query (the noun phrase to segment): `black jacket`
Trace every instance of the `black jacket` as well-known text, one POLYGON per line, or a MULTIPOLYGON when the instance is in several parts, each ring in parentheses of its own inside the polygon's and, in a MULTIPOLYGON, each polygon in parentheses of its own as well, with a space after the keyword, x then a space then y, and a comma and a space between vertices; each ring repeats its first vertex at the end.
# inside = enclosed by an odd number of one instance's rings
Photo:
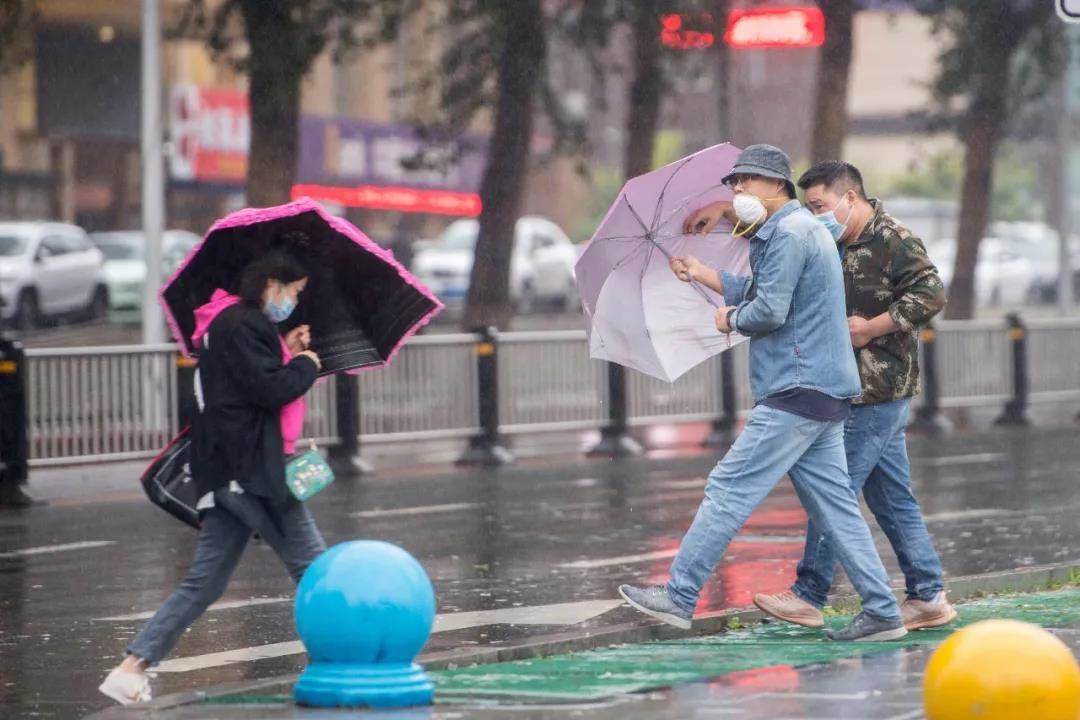
POLYGON ((236 304, 221 312, 210 325, 204 351, 199 356, 198 370, 205 406, 193 425, 191 470, 200 497, 235 480, 247 491, 267 499, 275 505, 284 504, 290 498, 285 483, 285 460, 279 413, 283 406, 306 393, 316 379, 318 370, 314 362, 306 356, 297 357, 284 365, 277 328, 258 310, 236 304))

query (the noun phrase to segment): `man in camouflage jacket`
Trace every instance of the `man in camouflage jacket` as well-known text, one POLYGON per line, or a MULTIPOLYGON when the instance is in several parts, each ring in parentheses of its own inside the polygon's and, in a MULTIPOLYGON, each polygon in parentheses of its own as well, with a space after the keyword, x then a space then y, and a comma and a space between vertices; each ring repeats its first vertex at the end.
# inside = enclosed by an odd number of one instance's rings
MULTIPOLYGON (((920 239, 888 214, 880 201, 866 198, 860 171, 846 162, 828 161, 813 166, 799 180, 808 207, 833 234, 842 259, 850 334, 863 388, 845 425, 845 443, 849 473, 854 491, 861 492, 893 547, 905 576, 907 597, 900 610, 908 630, 945 625, 957 615, 945 597, 941 564, 912 491, 905 433, 911 398, 919 392, 918 333, 945 305, 944 286, 920 239)), ((789 592, 755 596, 755 605, 776 618, 811 627, 823 625, 822 612, 836 567, 836 554, 830 537, 810 523, 804 558, 798 565, 796 581, 789 592)))

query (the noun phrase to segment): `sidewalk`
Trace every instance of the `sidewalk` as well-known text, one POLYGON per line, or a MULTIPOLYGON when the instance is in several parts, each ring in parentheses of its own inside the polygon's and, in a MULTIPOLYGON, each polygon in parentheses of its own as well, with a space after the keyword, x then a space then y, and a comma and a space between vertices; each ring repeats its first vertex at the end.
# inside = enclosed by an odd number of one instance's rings
MULTIPOLYGON (((490 661, 485 655, 461 656, 455 664, 433 655, 420 658, 437 686, 434 707, 385 711, 354 711, 298 707, 290 699, 295 675, 232 684, 161 698, 144 707, 110 708, 87 720, 210 718, 314 718, 353 716, 380 718, 515 718, 527 711, 530 718, 589 718, 595 720, 643 720, 647 718, 738 717, 747 720, 777 720, 781 718, 880 718, 884 720, 914 720, 921 717, 921 674, 934 649, 956 629, 985 619, 1014 619, 1041 625, 1058 635, 1077 653, 1080 649, 1080 590, 1075 585, 1053 590, 1055 578, 1076 579, 1080 566, 954 580, 949 589, 953 597, 981 596, 958 603, 959 619, 949 628, 911 633, 900 641, 885 643, 828 643, 819 632, 766 620, 757 612, 730 612, 697 619, 690 634, 648 622, 629 624, 562 647, 550 646, 527 659, 490 661), (1021 593, 984 597, 978 587, 1005 583, 1021 593)), ((851 615, 828 617, 829 627, 841 627, 851 615)))
MULTIPOLYGON (((551 455, 496 469, 434 467, 386 469, 359 481, 340 481, 312 502, 312 511, 330 544, 356 538, 379 538, 404 546, 421 561, 436 586, 439 619, 423 658, 431 669, 518 659, 672 636, 620 605, 617 584, 661 582, 702 496, 705 476, 715 463, 717 451, 671 452, 616 462, 551 455)), ((147 504, 121 469, 104 467, 72 473, 67 482, 84 494, 0 517, 0 569, 6 573, 0 592, 0 644, 8 671, 0 695, 0 716, 80 717, 109 707, 95 688, 128 640, 181 578, 190 560, 195 534, 147 504), (112 482, 99 488, 94 477, 112 482)), ((1080 562, 1079 484, 1080 448, 1074 431, 1026 430, 939 439, 915 438, 911 442, 915 485, 955 594, 1020 588, 1066 578, 1080 562)), ((292 626, 290 588, 275 557, 262 545, 250 546, 225 597, 188 631, 153 685, 162 704, 227 683, 280 685, 304 667, 304 656, 292 626)), ((697 631, 711 634, 748 606, 754 592, 776 592, 789 586, 804 542, 805 515, 786 480, 777 487, 733 543, 704 592, 697 631)), ((893 555, 879 532, 875 536, 895 583, 900 579, 893 555)), ((59 471, 53 481, 58 493, 66 477, 59 471)), ((840 596, 851 592, 843 581, 835 589, 840 596)))

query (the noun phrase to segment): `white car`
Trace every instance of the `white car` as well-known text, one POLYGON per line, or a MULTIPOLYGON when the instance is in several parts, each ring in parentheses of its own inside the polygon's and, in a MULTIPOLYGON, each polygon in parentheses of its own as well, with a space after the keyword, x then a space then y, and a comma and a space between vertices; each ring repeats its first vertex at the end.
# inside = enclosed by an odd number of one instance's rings
MULTIPOLYGON (((975 271, 975 284, 976 304, 980 306, 1013 306, 1022 304, 1028 299, 1030 289, 1035 278, 1035 268, 1031 260, 1019 253, 1012 243, 991 237, 982 239, 979 248, 975 271)), ((951 286, 956 250, 954 239, 945 239, 928 246, 928 253, 938 270, 941 278, 947 289, 951 286)))
MULTIPOLYGON (((574 308, 578 302, 573 272, 578 253, 572 242, 556 224, 542 217, 526 216, 517 220, 510 271, 510 296, 518 313, 528 313, 541 304, 556 306, 566 310, 574 308)), ((418 249, 412 264, 411 271, 444 302, 451 314, 460 311, 469 286, 479 226, 476 219, 462 219, 452 223, 436 241, 418 249)))
MULTIPOLYGON (((110 310, 116 313, 141 310, 145 281, 147 273, 144 234, 140 231, 117 231, 91 234, 91 239, 105 255, 104 272, 109 291, 110 310)), ((199 236, 191 232, 179 230, 168 230, 163 233, 162 242, 163 247, 162 280, 164 281, 186 255, 200 240, 199 236)))
POLYGON ((107 315, 109 298, 103 271, 103 256, 80 227, 68 224, 47 222, 0 222, 0 297, 3 301, 2 317, 23 329, 37 326, 45 317, 81 312, 92 319, 107 315))

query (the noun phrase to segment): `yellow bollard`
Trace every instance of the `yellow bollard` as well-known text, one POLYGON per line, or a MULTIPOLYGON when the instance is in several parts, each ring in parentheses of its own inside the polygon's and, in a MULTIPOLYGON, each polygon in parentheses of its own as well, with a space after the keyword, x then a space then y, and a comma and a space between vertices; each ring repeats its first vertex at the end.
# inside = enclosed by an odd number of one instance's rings
POLYGON ((962 629, 950 636, 933 654, 925 671, 923 687, 924 709, 928 720, 1077 720, 1080 716, 1080 667, 1069 648, 1060 640, 1039 626, 1014 620, 986 620, 962 629))

